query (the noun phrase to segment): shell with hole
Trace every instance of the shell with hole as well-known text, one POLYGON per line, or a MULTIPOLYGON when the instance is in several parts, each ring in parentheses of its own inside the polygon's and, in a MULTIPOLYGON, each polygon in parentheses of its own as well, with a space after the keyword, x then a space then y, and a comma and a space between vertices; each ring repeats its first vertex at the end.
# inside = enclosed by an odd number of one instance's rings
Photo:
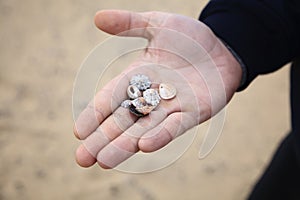
POLYGON ((127 89, 127 94, 130 99, 135 99, 139 97, 141 97, 142 93, 141 92, 137 87, 133 85, 129 85, 127 89))
POLYGON ((166 100, 171 99, 175 97, 177 93, 176 89, 172 84, 166 83, 161 83, 159 86, 159 94, 161 98, 166 100))

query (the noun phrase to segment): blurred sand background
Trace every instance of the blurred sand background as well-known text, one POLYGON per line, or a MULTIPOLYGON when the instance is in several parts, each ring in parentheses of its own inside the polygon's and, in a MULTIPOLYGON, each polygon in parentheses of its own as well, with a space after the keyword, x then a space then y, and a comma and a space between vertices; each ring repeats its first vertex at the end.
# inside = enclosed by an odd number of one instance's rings
POLYGON ((203 160, 198 160, 198 152, 202 136, 198 136, 187 152, 175 163, 159 171, 140 175, 123 173, 115 170, 103 170, 96 166, 86 169, 78 167, 74 160, 74 152, 79 143, 72 134, 72 89, 77 70, 84 59, 95 46, 109 36, 99 31, 94 27, 93 18, 97 10, 114 8, 138 11, 156 10, 177 13, 196 18, 207 1, 154 0, 150 1, 140 0, 107 1, 99 0, 72 0, 57 1, 35 0, 18 1, 14 0, 0 0, 0 125, 0 200, 46 200, 50 199, 95 200, 113 200, 117 199, 148 200, 182 199, 191 200, 197 199, 232 200, 244 199, 268 162, 277 145, 289 129, 289 67, 282 68, 279 72, 257 78, 246 91, 237 94, 227 108, 226 120, 221 138, 211 154, 203 160))

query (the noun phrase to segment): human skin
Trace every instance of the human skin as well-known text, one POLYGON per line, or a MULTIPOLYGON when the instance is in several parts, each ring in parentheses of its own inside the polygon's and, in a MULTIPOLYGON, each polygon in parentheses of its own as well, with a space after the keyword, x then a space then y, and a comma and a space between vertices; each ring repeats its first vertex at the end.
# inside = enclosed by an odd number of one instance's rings
POLYGON ((117 10, 106 10, 98 12, 95 16, 95 24, 101 30, 113 35, 136 37, 142 37, 148 39, 148 46, 130 66, 101 89, 87 107, 79 116, 74 125, 74 135, 83 142, 76 151, 76 162, 83 167, 89 167, 97 162, 102 168, 113 168, 139 151, 152 152, 162 148, 178 136, 183 134, 189 129, 207 120, 223 108, 228 103, 239 86, 241 79, 242 71, 238 62, 224 45, 206 25, 197 20, 181 15, 158 12, 139 13, 117 10), (148 75, 152 80, 168 82, 174 84, 178 92, 174 99, 162 102, 155 110, 145 117, 138 118, 130 113, 127 109, 120 107, 120 103, 126 99, 126 90, 130 77, 138 73, 148 75), (180 42, 176 36, 170 37, 173 32, 188 38, 196 44, 196 46, 180 42), (175 49, 191 59, 192 63, 175 54, 163 49, 175 49), (150 67, 154 64, 168 67, 150 67), (197 45, 201 47, 199 53, 197 45))

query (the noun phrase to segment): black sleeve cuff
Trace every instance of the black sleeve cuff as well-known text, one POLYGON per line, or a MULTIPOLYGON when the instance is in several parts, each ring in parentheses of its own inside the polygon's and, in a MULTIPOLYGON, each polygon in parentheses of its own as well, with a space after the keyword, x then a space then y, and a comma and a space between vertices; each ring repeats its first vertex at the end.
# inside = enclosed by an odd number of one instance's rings
POLYGON ((212 0, 206 7, 201 14, 199 19, 211 28, 214 33, 231 47, 240 57, 247 69, 247 75, 245 83, 241 89, 244 89, 257 75, 271 72, 279 68, 293 59, 299 52, 299 37, 300 33, 297 22, 292 18, 288 10, 286 10, 285 0, 226 0, 212 0))

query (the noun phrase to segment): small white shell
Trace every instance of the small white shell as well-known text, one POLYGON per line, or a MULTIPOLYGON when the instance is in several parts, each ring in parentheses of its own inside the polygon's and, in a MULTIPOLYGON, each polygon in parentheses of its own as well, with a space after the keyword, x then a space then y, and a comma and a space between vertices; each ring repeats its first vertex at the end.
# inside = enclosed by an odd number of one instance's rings
POLYGON ((133 85, 129 85, 127 89, 127 94, 130 99, 135 99, 141 96, 142 95, 140 90, 135 86, 133 85))
POLYGON ((171 99, 175 97, 177 92, 175 87, 172 85, 168 83, 161 83, 159 86, 159 94, 161 98, 167 100, 167 99, 171 99))
POLYGON ((150 105, 156 107, 159 103, 161 99, 158 93, 155 89, 147 89, 147 90, 143 92, 143 96, 146 102, 150 105))
POLYGON ((151 84, 150 78, 145 75, 139 74, 137 74, 133 76, 130 81, 130 85, 132 85, 136 86, 139 90, 143 91, 149 88, 150 88, 151 84))
POLYGON ((131 104, 131 100, 125 100, 121 103, 121 107, 125 108, 129 108, 129 107, 131 104))

